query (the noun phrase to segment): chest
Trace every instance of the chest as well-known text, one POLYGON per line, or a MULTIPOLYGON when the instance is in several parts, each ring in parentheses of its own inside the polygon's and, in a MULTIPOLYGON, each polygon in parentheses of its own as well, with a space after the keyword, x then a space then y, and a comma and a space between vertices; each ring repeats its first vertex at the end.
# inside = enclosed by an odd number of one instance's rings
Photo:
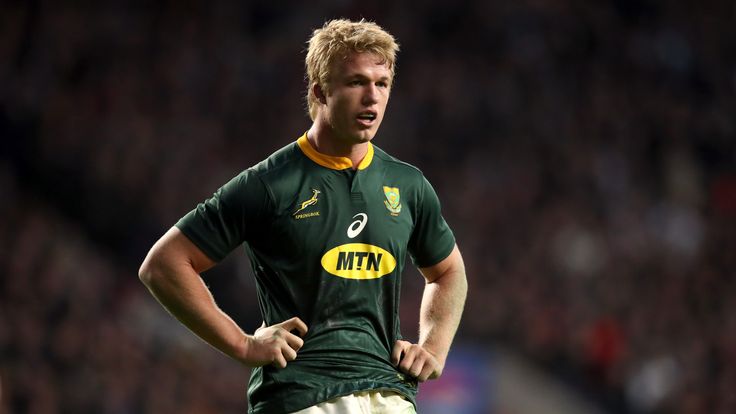
POLYGON ((402 192, 400 179, 359 171, 338 171, 332 173, 306 177, 297 187, 292 205, 280 214, 279 224, 293 236, 307 235, 318 236, 321 241, 338 243, 345 241, 365 242, 370 241, 381 243, 406 242, 410 236, 413 225, 408 187, 402 192))
POLYGON ((407 245, 414 227, 414 198, 412 188, 399 177, 391 177, 386 174, 369 173, 365 171, 332 171, 328 173, 308 175, 293 185, 293 189, 286 194, 282 194, 273 223, 273 230, 278 236, 280 247, 310 258, 320 258, 324 261, 332 262, 360 270, 374 268, 388 258, 403 262, 407 245))

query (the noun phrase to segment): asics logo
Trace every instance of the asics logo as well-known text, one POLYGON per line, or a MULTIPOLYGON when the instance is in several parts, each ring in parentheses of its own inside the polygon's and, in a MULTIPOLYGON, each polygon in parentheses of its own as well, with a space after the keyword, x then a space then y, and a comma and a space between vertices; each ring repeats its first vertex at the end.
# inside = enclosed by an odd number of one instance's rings
POLYGON ((363 213, 359 213, 352 217, 355 218, 360 217, 351 223, 347 230, 347 236, 352 239, 359 235, 366 225, 368 220, 367 214, 363 213))

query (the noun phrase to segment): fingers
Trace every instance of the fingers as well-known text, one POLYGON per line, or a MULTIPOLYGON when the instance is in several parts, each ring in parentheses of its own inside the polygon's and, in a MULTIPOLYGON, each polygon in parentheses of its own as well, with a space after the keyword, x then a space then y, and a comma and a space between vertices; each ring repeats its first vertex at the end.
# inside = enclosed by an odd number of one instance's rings
POLYGON ((303 339, 295 335, 288 332, 286 332, 283 338, 290 348, 294 350, 294 351, 298 351, 302 347, 304 343, 303 339))
POLYGON ((409 371, 410 375, 416 377, 419 382, 423 382, 427 380, 435 371, 437 367, 435 365, 432 357, 426 354, 422 355, 416 357, 409 371))
POLYGON ((289 362, 295 360, 297 356, 297 350, 296 350, 292 347, 286 343, 284 343, 281 348, 280 356, 281 354, 285 360, 285 361, 289 362))
POLYGON ((272 365, 279 368, 285 368, 290 361, 294 361, 296 359, 298 350, 301 346, 301 344, 297 347, 289 343, 289 337, 292 337, 301 342, 302 339, 282 330, 283 333, 276 332, 272 338, 267 343, 270 348, 270 361, 267 361, 272 365))
POLYGON ((397 340, 394 345, 391 357, 391 361, 394 366, 398 366, 398 365, 401 360, 402 353, 404 352, 404 349, 411 345, 409 342, 401 340, 397 340))
POLYGON ((412 376, 416 378, 419 382, 423 382, 429 379, 437 378, 441 372, 441 368, 438 362, 434 356, 422 347, 416 344, 412 344, 402 341, 396 341, 392 355, 392 361, 395 361, 398 348, 399 355, 403 354, 397 366, 400 371, 412 376), (405 342, 400 345, 399 342, 405 342))
POLYGON ((271 365, 272 365, 278 368, 285 368, 287 365, 287 360, 284 356, 282 352, 276 352, 271 363, 271 365))
POLYGON ((272 335, 279 338, 278 342, 280 346, 279 352, 276 353, 272 365, 281 368, 285 368, 288 362, 296 360, 297 352, 304 345, 304 341, 300 337, 306 334, 308 329, 306 324, 296 316, 290 319, 275 325, 278 329, 272 335), (299 336, 290 332, 295 330, 301 335, 299 336))
POLYGON ((290 361, 294 361, 297 357, 297 352, 304 346, 304 340, 299 336, 290 332, 293 331, 302 336, 306 334, 307 330, 306 324, 298 318, 295 317, 283 322, 269 326, 265 326, 265 322, 261 327, 257 329, 252 338, 249 355, 246 357, 244 362, 251 366, 255 366, 272 365, 279 368, 285 368, 290 361))
POLYGON ((299 332, 299 336, 304 336, 308 330, 307 326, 299 317, 294 317, 277 325, 279 325, 288 332, 290 332, 295 329, 299 332))
MULTIPOLYGON (((295 317, 276 325, 284 331, 277 331, 274 335, 282 337, 290 349, 290 350, 297 351, 304 345, 304 340, 299 337, 306 334, 307 330, 306 324, 297 317, 295 317), (301 335, 298 336, 290 332, 295 330, 301 335)), ((295 359, 296 353, 294 351, 294 358, 290 359, 291 360, 295 359)))

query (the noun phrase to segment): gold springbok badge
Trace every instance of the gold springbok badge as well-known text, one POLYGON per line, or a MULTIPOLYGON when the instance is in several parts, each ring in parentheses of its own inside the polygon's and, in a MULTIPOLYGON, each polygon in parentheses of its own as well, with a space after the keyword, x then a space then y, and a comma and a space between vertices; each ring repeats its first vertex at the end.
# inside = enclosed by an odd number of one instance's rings
POLYGON ((313 194, 311 198, 307 200, 300 203, 300 207, 292 214, 295 216, 300 212, 310 206, 313 205, 317 204, 318 200, 318 196, 321 192, 320 191, 316 189, 312 189, 313 194))
POLYGON ((387 209, 388 209, 392 216, 398 216, 401 211, 401 204, 399 188, 395 187, 391 187, 383 186, 383 188, 386 199, 384 203, 387 209))

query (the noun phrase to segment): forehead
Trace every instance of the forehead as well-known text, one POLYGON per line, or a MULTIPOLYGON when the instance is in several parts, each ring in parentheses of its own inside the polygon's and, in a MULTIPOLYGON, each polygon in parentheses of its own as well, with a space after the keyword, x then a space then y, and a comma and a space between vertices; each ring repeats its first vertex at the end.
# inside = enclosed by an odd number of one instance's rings
POLYGON ((386 59, 374 53, 366 52, 352 52, 343 59, 338 59, 333 67, 335 71, 335 76, 348 76, 361 75, 371 77, 380 78, 384 77, 391 78, 391 71, 388 66, 386 59))

